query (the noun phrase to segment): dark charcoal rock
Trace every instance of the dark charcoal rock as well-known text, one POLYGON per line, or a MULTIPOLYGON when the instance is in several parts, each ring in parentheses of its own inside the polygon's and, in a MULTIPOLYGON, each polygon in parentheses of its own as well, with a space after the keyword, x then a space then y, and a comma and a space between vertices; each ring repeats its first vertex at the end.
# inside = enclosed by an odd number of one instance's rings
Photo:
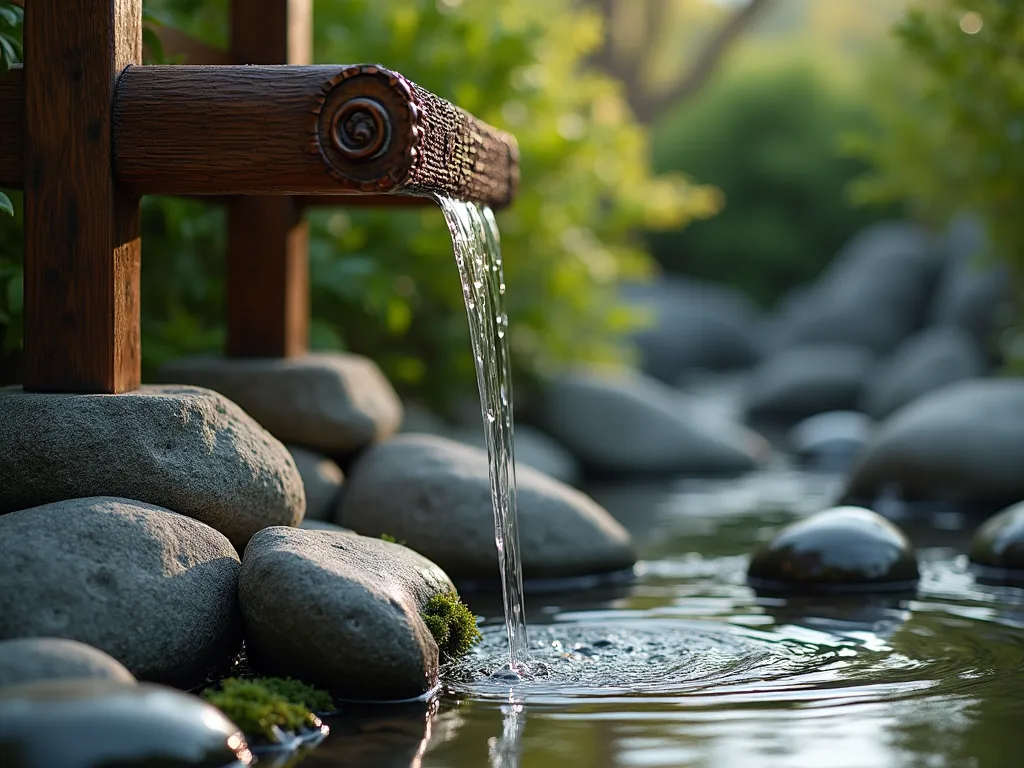
POLYGON ((922 228, 903 222, 894 221, 877 224, 864 230, 847 243, 816 284, 792 299, 771 334, 774 349, 781 349, 804 344, 841 344, 858 346, 878 354, 888 354, 923 323, 929 301, 942 264, 933 240, 922 228))
POLYGON ((294 677, 326 689, 341 698, 393 700, 417 697, 437 683, 438 647, 420 614, 432 596, 455 589, 445 573, 433 562, 407 548, 381 540, 343 533, 280 527, 266 529, 255 536, 246 550, 239 585, 239 595, 246 625, 246 650, 253 667, 268 675, 294 677))
POLYGON ((868 415, 855 411, 830 411, 813 416, 800 422, 790 430, 786 443, 790 451, 797 456, 803 465, 815 470, 829 472, 847 472, 870 439, 874 425, 868 415))
POLYGON ((628 304, 653 313, 653 325, 637 334, 635 339, 642 353, 644 371, 653 377, 673 385, 681 376, 694 369, 727 370, 751 367, 761 357, 758 339, 754 331, 758 321, 757 311, 746 297, 725 286, 678 278, 670 278, 650 285, 627 285, 623 291, 623 299, 628 304))
POLYGON ((748 571, 748 581, 756 589, 802 592, 849 592, 890 591, 913 588, 919 576, 915 552, 908 538, 889 521, 872 511, 854 507, 839 507, 822 512, 786 527, 753 555, 748 571))
POLYGON ((0 641, 0 687, 33 681, 64 678, 101 678, 127 683, 135 682, 134 676, 119 662, 102 651, 80 642, 61 638, 23 638, 0 641))
MULTIPOLYGON (((446 439, 427 435, 402 435, 370 448, 353 467, 338 521, 365 536, 390 534, 438 564, 457 581, 496 581, 499 577, 487 456, 484 451, 446 439)), ((586 495, 527 466, 517 469, 520 545, 524 579, 554 579, 609 573, 631 568, 636 561, 628 533, 603 509, 586 495)))
POLYGON ((979 379, 958 383, 926 395, 897 412, 881 424, 850 477, 843 498, 847 502, 870 501, 889 488, 907 501, 924 500, 959 502, 1000 508, 1024 498, 1024 420, 1018 417, 1024 410, 1024 380, 1008 379, 979 379))
POLYGON ((861 347, 836 345, 806 345, 789 349, 772 356, 751 373, 746 392, 745 405, 746 418, 751 424, 789 427, 808 417, 831 411, 856 410, 863 384, 873 363, 873 356, 861 347))
POLYGON ((757 468, 760 442, 744 428, 727 420, 709 418, 696 401, 646 376, 600 376, 589 372, 563 376, 549 383, 539 400, 536 416, 540 428, 554 437, 586 465, 597 472, 620 474, 738 474, 757 468))
POLYGON ((269 525, 298 525, 306 508, 300 475, 287 449, 236 405, 218 393, 193 387, 148 386, 120 395, 25 393, 19 388, 0 388, 0 514, 68 499, 102 496, 135 499, 193 517, 225 534, 240 552, 254 532, 269 525))
POLYGON ((865 385, 861 402, 863 410, 879 421, 907 404, 928 393, 957 382, 982 376, 986 368, 986 361, 969 332, 953 326, 937 326, 922 331, 910 337, 887 359, 883 361, 872 371, 865 385))
POLYGON ((250 764, 251 757, 240 729, 218 710, 198 697, 150 683, 140 685, 93 679, 29 682, 0 689, 0 763, 5 768, 168 768, 232 768, 250 764))
POLYGON ((1006 509, 991 518, 978 528, 974 535, 970 551, 970 560, 976 566, 981 566, 978 574, 988 580, 1019 584, 1024 583, 1024 501, 1006 509))
POLYGON ((227 538, 212 528, 190 518, 139 502, 101 497, 60 502, 0 516, 0 638, 63 637, 84 642, 113 656, 140 679, 188 687, 202 682, 209 668, 230 659, 241 643, 241 623, 236 594, 239 565, 238 555, 227 538))

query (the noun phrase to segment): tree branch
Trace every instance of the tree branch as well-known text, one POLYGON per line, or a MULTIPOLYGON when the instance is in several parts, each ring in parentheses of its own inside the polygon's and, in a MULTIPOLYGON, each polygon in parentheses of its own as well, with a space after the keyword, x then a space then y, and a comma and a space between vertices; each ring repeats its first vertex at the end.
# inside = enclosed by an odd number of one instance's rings
POLYGON ((771 4, 772 0, 748 0, 713 36, 690 69, 676 85, 661 92, 652 94, 641 90, 634 93, 630 92, 629 97, 635 113, 642 122, 649 122, 667 107, 690 98, 698 92, 712 76, 731 46, 753 22, 759 14, 771 4))

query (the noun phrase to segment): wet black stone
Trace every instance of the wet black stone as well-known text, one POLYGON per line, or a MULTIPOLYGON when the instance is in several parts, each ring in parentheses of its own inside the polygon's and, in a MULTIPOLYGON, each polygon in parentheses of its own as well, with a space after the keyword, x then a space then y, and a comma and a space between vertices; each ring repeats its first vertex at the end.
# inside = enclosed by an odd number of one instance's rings
POLYGON ((909 591, 915 588, 919 575, 915 552, 911 543, 899 529, 876 512, 856 507, 837 507, 789 525, 753 554, 748 571, 748 584, 760 591, 836 593, 909 591))
POLYGON ((976 573, 981 580, 999 583, 1024 584, 1024 501, 1005 509, 991 518, 979 527, 973 537, 969 558, 976 573))
POLYGON ((97 679, 77 679, 20 684, 0 689, 0 766, 7 768, 121 768, 144 766, 156 768, 232 768, 249 765, 252 759, 240 730, 216 709, 199 698, 168 687, 148 684, 137 685, 97 679))

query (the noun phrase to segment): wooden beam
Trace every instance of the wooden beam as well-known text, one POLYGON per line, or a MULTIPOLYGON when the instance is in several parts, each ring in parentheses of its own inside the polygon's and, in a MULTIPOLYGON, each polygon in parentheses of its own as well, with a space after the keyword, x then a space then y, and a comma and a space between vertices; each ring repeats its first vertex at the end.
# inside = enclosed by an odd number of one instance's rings
POLYGON ((25 251, 24 386, 29 391, 116 393, 137 388, 140 379, 139 292, 140 278, 139 200, 116 183, 112 171, 112 104, 118 79, 125 68, 141 62, 141 0, 98 0, 70 3, 65 0, 34 0, 25 11, 24 44, 26 59, 24 75, 24 189, 25 251))
MULTIPOLYGON (((257 195, 421 194, 440 193, 501 208, 513 201, 518 182, 518 151, 513 136, 491 127, 392 72, 376 66, 131 66, 119 80, 113 108, 115 178, 138 194, 257 195), (364 154, 378 145, 358 143, 386 135, 386 148, 364 154), (375 102, 371 110, 360 110, 361 98, 375 102)), ((0 113, 24 114, 16 77, 9 74, 0 79, 11 78, 0 91, 0 113)), ((11 157, 24 146, 24 135, 16 133, 0 141, 0 169, 14 167, 11 157)), ((0 178, 0 186, 22 187, 22 179, 0 178)))
MULTIPOLYGON (((228 204, 227 298, 227 331, 226 354, 233 357, 294 357, 308 352, 309 314, 308 226, 298 201, 291 197, 233 197, 228 204)), ((231 58, 239 64, 310 64, 312 52, 312 0, 233 0, 231 19, 231 58)))

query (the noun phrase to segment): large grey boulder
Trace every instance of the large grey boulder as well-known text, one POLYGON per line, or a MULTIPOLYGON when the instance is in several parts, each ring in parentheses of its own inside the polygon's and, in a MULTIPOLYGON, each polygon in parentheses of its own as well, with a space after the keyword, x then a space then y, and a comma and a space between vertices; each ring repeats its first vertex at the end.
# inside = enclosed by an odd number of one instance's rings
POLYGON ((861 408, 875 419, 881 419, 927 393, 953 383, 982 376, 985 372, 986 362, 975 341, 966 330, 952 325, 933 327, 922 331, 907 339, 889 358, 881 362, 868 376, 862 393, 861 408))
MULTIPOLYGON (((442 566, 453 579, 497 581, 499 576, 486 452, 439 437, 424 435, 403 435, 369 449, 353 466, 338 522, 363 535, 377 537, 385 532, 442 566)), ((520 547, 524 579, 546 579, 613 572, 631 567, 635 561, 628 534, 610 515, 587 496, 525 465, 517 470, 520 547)))
POLYGON ((223 532, 239 550, 261 528, 272 525, 298 525, 306 507, 301 478, 287 449, 233 403, 215 392, 191 387, 147 386, 130 393, 115 395, 77 395, 26 393, 14 387, 0 389, 0 514, 62 500, 96 496, 112 496, 135 499, 184 513, 223 532))
POLYGON ((651 325, 636 334, 634 338, 642 354, 644 372, 671 385, 694 369, 719 371, 747 368, 756 363, 761 352, 756 330, 759 316, 751 301, 735 290, 722 285, 674 277, 650 284, 622 286, 623 299, 626 304, 651 314, 651 325))
POLYGON ((772 356, 752 372, 747 383, 744 408, 748 422, 755 424, 791 426, 806 418, 825 412, 851 410, 858 406, 861 390, 874 361, 872 354, 861 347, 846 345, 814 345, 808 344, 787 349, 772 356))
POLYGON ((83 643, 63 638, 35 637, 0 641, 0 687, 40 680, 67 678, 98 678, 134 684, 135 678, 122 664, 104 652, 83 643))
POLYGON ((942 266, 942 261, 934 238, 922 228, 906 222, 892 221, 876 224, 862 231, 848 242, 815 284, 801 293, 788 304, 785 316, 781 317, 772 335, 775 350, 803 344, 838 344, 859 346, 878 354, 888 354, 924 322, 933 290, 942 266))
POLYGON ((668 474, 741 473, 757 467, 755 437, 728 420, 709 417, 697 402, 651 378, 640 375, 599 376, 593 373, 575 373, 548 382, 538 400, 535 416, 537 425, 564 445, 585 465, 600 472, 623 474, 668 474))
POLYGON ((251 758, 243 733, 223 713, 199 697, 161 686, 90 679, 40 681, 11 686, 0 690, 0 751, 4 768, 193 768, 249 765, 251 758))
POLYGON ((968 332, 983 351, 991 350, 999 331, 1012 322, 1014 305, 1013 296, 1013 283, 1008 266, 995 260, 983 225, 977 217, 966 214, 957 217, 950 226, 945 238, 947 258, 929 310, 929 318, 932 323, 960 328, 968 332))
MULTIPOLYGON (((517 467, 531 467, 557 480, 575 486, 580 480, 580 468, 574 456, 554 439, 537 429, 525 424, 516 424, 514 430, 514 448, 517 467)), ((448 436, 460 442, 483 449, 487 447, 482 424, 475 427, 455 428, 448 436)))
POLYGON ((160 380, 202 386, 222 393, 240 406, 276 437, 284 442, 314 449, 332 456, 353 454, 374 441, 386 438, 397 431, 402 421, 402 405, 394 389, 374 362, 360 355, 331 353, 284 359, 228 359, 210 356, 185 359, 169 362, 160 371, 160 380))
POLYGON ((310 450, 290 445, 288 449, 292 456, 302 479, 306 501, 306 508, 304 520, 316 520, 325 521, 331 519, 343 489, 344 475, 341 469, 334 460, 310 450))
POLYGON ((977 379, 954 384, 926 395, 895 413, 881 425, 853 472, 843 497, 847 500, 871 501, 884 491, 896 489, 903 498, 1006 505, 1024 499, 1024 420, 1018 416, 1024 412, 1024 381, 1017 379, 977 379))
POLYGON ((246 649, 252 663, 263 674, 291 676, 324 688, 341 697, 393 701, 417 696, 435 686, 439 662, 437 645, 420 614, 432 596, 455 590, 444 571, 424 557, 395 543, 348 534, 280 527, 267 529, 255 536, 245 554, 238 592, 246 624, 246 649))
POLYGON ((140 502, 111 498, 91 498, 66 501, 0 515, 0 639, 35 637, 62 637, 86 643, 114 657, 140 679, 188 687, 202 681, 209 668, 230 658, 238 649, 241 637, 236 588, 240 565, 236 551, 224 535, 191 518, 140 502))

